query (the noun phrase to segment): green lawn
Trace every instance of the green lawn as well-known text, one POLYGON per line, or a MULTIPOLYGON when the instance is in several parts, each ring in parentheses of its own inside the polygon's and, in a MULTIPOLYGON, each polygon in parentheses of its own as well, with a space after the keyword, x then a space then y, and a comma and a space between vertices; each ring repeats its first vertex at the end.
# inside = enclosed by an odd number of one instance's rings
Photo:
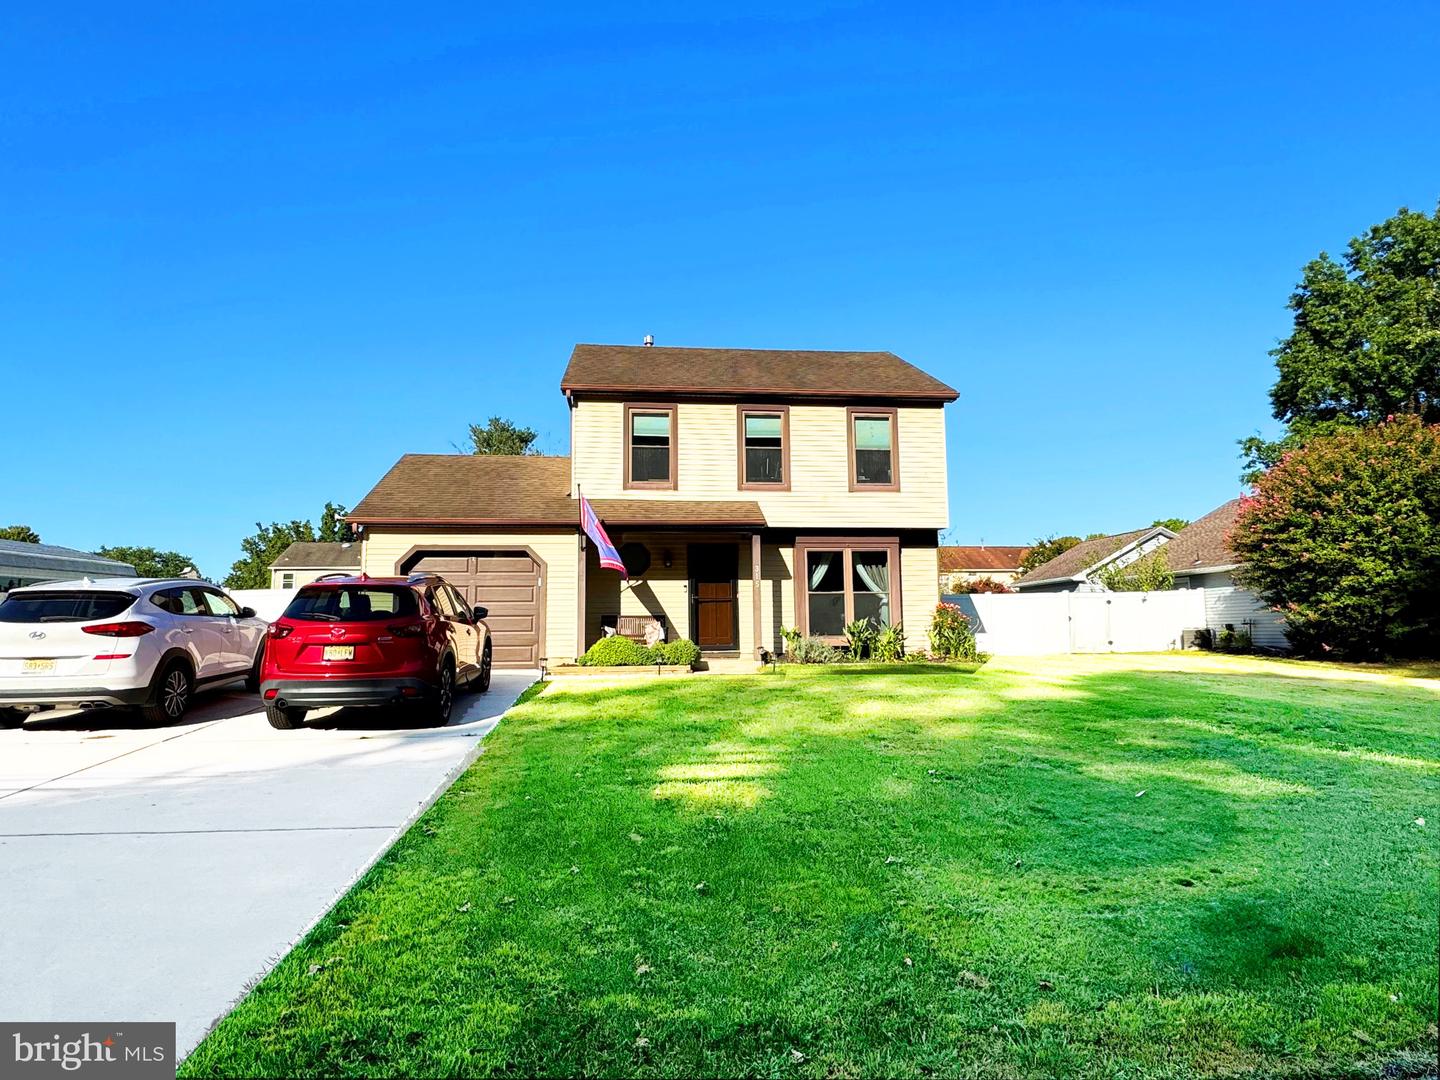
POLYGON ((977 672, 846 675, 824 670, 582 686, 533 698, 505 718, 470 771, 182 1066, 187 1076, 571 1075, 958 1076, 1420 1075, 1435 1062, 1440 851, 1440 682, 1330 666, 1178 655, 996 661, 977 672))

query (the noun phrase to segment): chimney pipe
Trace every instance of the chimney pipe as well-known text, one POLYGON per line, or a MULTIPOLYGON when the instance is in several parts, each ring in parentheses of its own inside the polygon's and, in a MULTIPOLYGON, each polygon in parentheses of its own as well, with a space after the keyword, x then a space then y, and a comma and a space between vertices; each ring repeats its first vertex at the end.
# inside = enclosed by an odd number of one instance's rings
POLYGON ((654 335, 646 334, 643 339, 643 346, 650 347, 654 345, 654 335))

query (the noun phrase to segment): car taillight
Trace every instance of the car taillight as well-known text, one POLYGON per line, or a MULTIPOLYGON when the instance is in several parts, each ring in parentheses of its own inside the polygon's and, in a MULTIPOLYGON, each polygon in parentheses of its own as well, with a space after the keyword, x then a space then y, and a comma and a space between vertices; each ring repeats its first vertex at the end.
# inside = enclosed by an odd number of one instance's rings
POLYGON ((425 636, 425 629, 423 623, 419 622, 388 625, 386 629, 392 636, 403 638, 417 638, 425 636))
POLYGON ((124 621, 89 625, 81 627, 83 632, 96 635, 120 637, 138 637, 153 631, 154 627, 148 624, 137 621, 124 621))
POLYGON ((294 629, 292 626, 275 623, 268 626, 268 636, 278 639, 282 639, 290 635, 294 629))

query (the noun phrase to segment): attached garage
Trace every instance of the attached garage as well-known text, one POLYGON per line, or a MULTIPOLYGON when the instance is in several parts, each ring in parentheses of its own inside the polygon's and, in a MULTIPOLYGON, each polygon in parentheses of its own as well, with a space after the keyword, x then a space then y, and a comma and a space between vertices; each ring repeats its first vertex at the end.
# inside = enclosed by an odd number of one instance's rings
POLYGON ((528 548, 465 549, 460 550, 419 550, 408 553, 396 570, 401 573, 436 573, 460 591, 470 605, 488 608, 487 623, 491 632, 494 649, 493 660, 496 667, 536 668, 544 654, 545 564, 528 548))

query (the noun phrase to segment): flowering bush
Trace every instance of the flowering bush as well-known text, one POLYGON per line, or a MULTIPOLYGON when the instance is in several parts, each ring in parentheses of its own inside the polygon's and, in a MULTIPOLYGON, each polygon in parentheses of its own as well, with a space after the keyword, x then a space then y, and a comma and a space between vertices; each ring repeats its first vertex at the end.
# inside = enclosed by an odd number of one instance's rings
POLYGON ((987 577, 959 583, 955 591, 960 594, 981 593, 993 593, 1000 594, 1011 593, 1015 591, 1004 583, 987 577))
POLYGON ((975 660, 979 658, 975 637, 969 619, 958 606, 941 602, 935 609, 928 635, 933 653, 938 657, 944 659, 975 660))
POLYGON ((1229 543, 1244 567, 1237 577, 1287 618, 1290 641, 1301 653, 1355 657, 1440 655, 1440 425, 1426 425, 1416 416, 1401 416, 1369 427, 1344 429, 1311 439, 1303 448, 1289 452, 1256 480, 1253 495, 1244 499, 1229 543))

